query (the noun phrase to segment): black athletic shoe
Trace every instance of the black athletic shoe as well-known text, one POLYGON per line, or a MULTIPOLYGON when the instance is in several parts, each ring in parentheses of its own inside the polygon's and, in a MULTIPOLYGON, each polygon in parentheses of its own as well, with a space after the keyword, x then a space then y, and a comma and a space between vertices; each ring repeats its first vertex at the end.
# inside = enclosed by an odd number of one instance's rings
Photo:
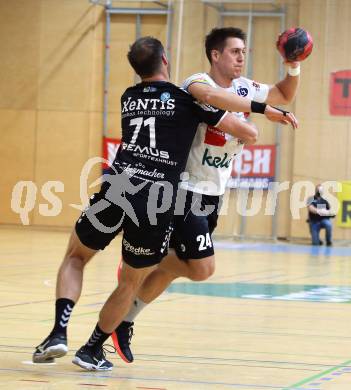
POLYGON ((133 333, 133 328, 134 322, 129 322, 123 321, 114 331, 111 336, 113 340, 114 345, 118 354, 125 362, 130 363, 134 360, 132 352, 130 348, 130 344, 133 333))
POLYGON ((67 340, 66 336, 58 334, 59 335, 49 335, 41 344, 37 346, 33 354, 32 361, 35 363, 49 363, 54 361, 54 358, 59 358, 67 354, 68 350, 67 344, 67 340))
POLYGON ((97 352, 91 349, 84 345, 77 351, 73 360, 71 362, 75 364, 86 370, 91 371, 95 370, 98 371, 105 371, 112 370, 113 364, 105 358, 105 351, 103 347, 97 352))

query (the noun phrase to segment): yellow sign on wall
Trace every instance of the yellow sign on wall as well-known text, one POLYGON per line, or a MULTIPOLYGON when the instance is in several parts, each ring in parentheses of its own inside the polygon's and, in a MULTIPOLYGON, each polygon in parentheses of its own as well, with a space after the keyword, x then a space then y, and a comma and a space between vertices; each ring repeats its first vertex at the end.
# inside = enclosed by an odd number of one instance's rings
POLYGON ((343 181, 345 182, 341 182, 342 188, 341 192, 338 192, 338 196, 339 204, 340 204, 339 211, 337 217, 337 226, 347 228, 351 228, 351 181, 343 181))

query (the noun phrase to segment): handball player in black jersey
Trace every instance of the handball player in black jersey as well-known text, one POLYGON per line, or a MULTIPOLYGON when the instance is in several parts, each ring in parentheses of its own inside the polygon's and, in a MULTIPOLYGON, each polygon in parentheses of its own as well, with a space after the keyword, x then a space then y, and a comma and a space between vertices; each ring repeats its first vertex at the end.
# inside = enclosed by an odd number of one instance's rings
MULTIPOLYGON (((112 364, 104 357, 103 344, 127 313, 140 286, 150 267, 160 262, 167 252, 177 186, 185 166, 193 138, 199 123, 204 122, 236 136, 238 129, 248 138, 256 139, 258 133, 254 127, 237 119, 234 115, 207 105, 198 104, 189 94, 169 83, 168 62, 162 45, 157 39, 145 37, 139 39, 132 45, 128 55, 129 62, 143 82, 127 89, 121 99, 122 133, 121 145, 100 192, 93 195, 88 206, 80 216, 71 235, 67 251, 57 277, 55 324, 50 334, 36 349, 33 355, 33 362, 52 362, 54 358, 64 356, 67 352, 67 327, 71 312, 81 293, 84 267, 97 251, 104 249, 116 235, 123 231, 122 248, 123 266, 118 287, 110 296, 100 312, 99 321, 90 339, 75 355, 73 362, 88 370, 111 370, 112 364)), ((250 106, 251 102, 237 96, 239 102, 244 102, 250 106)), ((277 112, 277 116, 284 120, 283 114, 277 112)))
MULTIPOLYGON (((193 281, 204 281, 215 272, 215 255, 212 234, 216 227, 222 198, 232 170, 232 160, 240 154, 245 144, 252 143, 240 134, 234 137, 203 123, 198 130, 192 145, 185 170, 188 175, 188 180, 181 183, 180 187, 184 192, 181 198, 185 198, 184 207, 178 215, 176 206, 168 254, 144 281, 127 315, 112 335, 113 342, 119 355, 125 362, 130 363, 134 360, 131 348, 132 335, 136 317, 178 277, 185 277, 193 281)), ((299 63, 288 63, 288 71, 284 78, 271 85, 261 83, 241 76, 245 66, 246 48, 246 35, 242 30, 234 27, 215 28, 206 36, 205 47, 210 66, 208 73, 195 73, 183 82, 183 87, 198 100, 231 111, 237 110, 237 103, 221 94, 231 92, 232 98, 238 95, 270 104, 286 104, 291 102, 296 94, 299 83, 299 71, 291 66, 299 67, 299 63), (231 108, 233 101, 236 107, 231 108)), ((235 112, 244 121, 247 109, 243 108, 242 112, 235 112)))

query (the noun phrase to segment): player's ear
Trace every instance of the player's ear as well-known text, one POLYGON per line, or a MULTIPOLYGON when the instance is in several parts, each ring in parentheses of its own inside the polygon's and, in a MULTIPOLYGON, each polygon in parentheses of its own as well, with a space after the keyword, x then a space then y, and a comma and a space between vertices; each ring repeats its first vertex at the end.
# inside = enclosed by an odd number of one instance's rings
POLYGON ((211 51, 211 57, 212 61, 210 62, 217 62, 219 57, 220 53, 218 50, 214 49, 212 50, 211 51))
POLYGON ((164 52, 162 55, 162 63, 167 66, 168 66, 168 61, 166 56, 164 52))

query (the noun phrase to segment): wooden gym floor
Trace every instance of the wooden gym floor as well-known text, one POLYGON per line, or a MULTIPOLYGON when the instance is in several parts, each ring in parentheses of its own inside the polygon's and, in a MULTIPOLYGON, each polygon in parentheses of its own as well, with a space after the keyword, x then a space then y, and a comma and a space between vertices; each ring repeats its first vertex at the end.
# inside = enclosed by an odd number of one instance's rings
POLYGON ((33 349, 49 332, 53 323, 55 276, 67 243, 68 232, 47 232, 22 228, 0 228, 0 363, 1 387, 8 389, 136 389, 171 390, 224 389, 351 390, 351 286, 351 248, 320 248, 283 244, 253 244, 226 242, 217 243, 217 269, 213 278, 203 283, 191 283, 186 280, 179 280, 156 301, 145 309, 137 319, 132 343, 135 359, 134 364, 126 364, 115 355, 109 355, 115 366, 113 371, 106 373, 86 372, 70 363, 74 352, 86 341, 95 325, 100 307, 116 284, 116 267, 119 259, 120 243, 119 238, 105 251, 97 256, 87 268, 82 296, 72 315, 69 328, 69 354, 52 365, 33 365, 30 360, 33 349))

